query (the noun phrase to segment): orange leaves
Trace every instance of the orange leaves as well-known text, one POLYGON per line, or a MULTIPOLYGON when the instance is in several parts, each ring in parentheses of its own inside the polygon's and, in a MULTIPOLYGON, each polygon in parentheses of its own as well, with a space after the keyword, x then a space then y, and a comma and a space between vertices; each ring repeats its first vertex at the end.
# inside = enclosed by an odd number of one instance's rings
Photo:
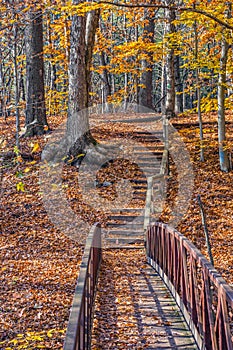
MULTIPOLYGON (((206 208, 207 223, 210 234, 214 257, 217 268, 229 282, 233 283, 233 267, 232 263, 233 239, 232 233, 233 229, 233 194, 232 187, 233 173, 225 174, 219 170, 218 157, 217 113, 208 113, 203 115, 204 150, 205 158, 205 163, 200 162, 199 151, 200 145, 198 139, 199 132, 196 114, 185 116, 181 116, 173 121, 176 125, 189 151, 195 174, 195 188, 193 194, 193 198, 189 205, 188 213, 183 221, 179 225, 178 230, 185 235, 205 254, 206 250, 204 235, 201 224, 201 219, 196 197, 200 193, 206 208)), ((170 206, 177 190, 177 183, 174 175, 169 182, 169 191, 167 204, 161 218, 166 222, 170 214, 170 206)), ((232 149, 233 144, 233 140, 232 136, 233 132, 232 113, 227 113, 226 116, 229 142, 227 144, 228 149, 232 149)), ((175 174, 176 168, 172 163, 171 168, 172 173, 175 174)))

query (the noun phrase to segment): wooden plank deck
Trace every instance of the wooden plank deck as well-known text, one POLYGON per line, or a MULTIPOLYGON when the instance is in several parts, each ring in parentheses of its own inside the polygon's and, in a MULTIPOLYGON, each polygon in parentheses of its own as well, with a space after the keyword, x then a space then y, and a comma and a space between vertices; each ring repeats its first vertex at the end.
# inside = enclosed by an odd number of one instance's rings
POLYGON ((97 292, 93 331, 92 342, 92 350, 103 349, 172 349, 196 350, 198 348, 179 309, 167 288, 155 270, 146 263, 145 249, 117 250, 110 249, 104 251, 102 267, 97 292))

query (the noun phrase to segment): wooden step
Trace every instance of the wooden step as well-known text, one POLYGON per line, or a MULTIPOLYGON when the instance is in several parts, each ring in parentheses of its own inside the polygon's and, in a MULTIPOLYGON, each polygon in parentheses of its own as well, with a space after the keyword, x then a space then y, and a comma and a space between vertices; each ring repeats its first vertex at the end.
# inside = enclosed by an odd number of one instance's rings
POLYGON ((156 134, 158 135, 133 135, 132 139, 137 139, 141 141, 142 142, 146 142, 150 141, 155 142, 162 142, 163 138, 164 137, 160 134, 156 134))
POLYGON ((163 145, 159 146, 161 145, 144 145, 146 146, 140 145, 134 145, 133 147, 134 151, 139 151, 137 152, 142 151, 149 150, 149 151, 154 153, 155 152, 159 152, 157 153, 162 154, 164 149, 164 146, 163 145))
POLYGON ((121 209, 112 209, 112 212, 116 213, 120 212, 119 213, 127 212, 126 213, 128 212, 131 213, 136 212, 134 213, 141 212, 143 211, 144 213, 144 208, 123 208, 121 209))
POLYGON ((152 168, 155 172, 157 171, 159 172, 161 166, 160 163, 155 160, 155 159, 150 162, 146 161, 143 159, 141 160, 137 160, 137 165, 141 168, 147 167, 145 168, 149 167, 152 168))
POLYGON ((159 174, 159 170, 158 168, 156 169, 152 168, 154 167, 150 167, 146 166, 148 167, 141 167, 141 169, 144 173, 144 174, 148 176, 148 175, 151 176, 158 174, 159 174))
POLYGON ((128 244, 142 243, 144 242, 144 238, 141 236, 137 237, 129 238, 124 237, 120 238, 116 237, 118 238, 105 238, 105 241, 108 245, 109 243, 113 244, 117 244, 115 245, 119 244, 119 245, 123 244, 126 245, 124 244, 130 245, 128 244))
POLYGON ((106 232, 105 235, 107 237, 111 235, 114 236, 126 236, 124 237, 130 236, 134 236, 132 235, 139 236, 144 234, 144 232, 142 228, 140 229, 123 229, 125 230, 119 229, 112 229, 106 232))
POLYGON ((125 223, 108 222, 106 225, 108 229, 110 228, 114 228, 118 227, 120 229, 129 230, 133 230, 137 229, 138 231, 139 227, 143 227, 143 222, 138 222, 134 221, 130 223, 125 222, 125 223))
POLYGON ((146 131, 137 131, 133 134, 144 135, 152 135, 156 136, 157 135, 163 135, 163 130, 157 130, 155 131, 150 132, 146 131))
POLYGON ((119 215, 110 215, 109 217, 109 221, 115 220, 118 221, 130 221, 137 220, 138 222, 142 222, 144 220, 144 216, 127 215, 121 214, 119 215))
POLYGON ((141 178, 137 179, 130 181, 135 184, 146 184, 147 186, 147 182, 146 178, 141 178))
POLYGON ((131 241, 136 239, 136 240, 140 239, 144 239, 144 232, 140 232, 136 235, 137 234, 130 234, 126 235, 122 234, 120 235, 110 234, 106 235, 104 239, 106 240, 113 239, 120 239, 125 241, 126 240, 131 241))
POLYGON ((146 197, 146 192, 143 197, 143 195, 133 195, 133 200, 143 200, 144 201, 146 197))
POLYGON ((142 184, 143 185, 137 184, 136 184, 131 187, 135 190, 133 191, 138 190, 148 189, 147 188, 147 186, 146 186, 142 184))

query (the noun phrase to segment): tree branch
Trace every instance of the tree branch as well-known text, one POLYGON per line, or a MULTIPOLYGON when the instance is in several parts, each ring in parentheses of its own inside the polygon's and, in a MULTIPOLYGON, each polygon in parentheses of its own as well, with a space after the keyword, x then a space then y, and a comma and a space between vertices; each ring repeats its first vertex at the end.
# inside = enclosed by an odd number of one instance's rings
POLYGON ((187 7, 189 8, 183 7, 170 6, 159 4, 134 4, 120 3, 116 3, 106 0, 102 0, 98 1, 92 1, 98 4, 106 4, 119 7, 132 8, 139 8, 139 7, 143 8, 147 8, 168 9, 175 10, 181 12, 192 12, 204 15, 204 16, 209 18, 213 20, 219 24, 230 30, 233 30, 233 26, 226 22, 207 12, 203 10, 187 7))

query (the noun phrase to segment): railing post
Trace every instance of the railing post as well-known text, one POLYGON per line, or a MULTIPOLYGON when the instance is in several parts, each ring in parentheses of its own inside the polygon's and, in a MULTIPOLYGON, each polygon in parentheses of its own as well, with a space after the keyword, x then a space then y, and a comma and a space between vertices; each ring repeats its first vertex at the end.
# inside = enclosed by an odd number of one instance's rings
POLYGON ((144 218, 144 233, 145 233, 148 227, 150 222, 151 210, 151 201, 152 193, 153 179, 152 177, 148 177, 148 185, 146 197, 146 202, 144 218))
POLYGON ((164 147, 167 152, 167 157, 166 161, 167 165, 167 174, 169 175, 170 170, 169 169, 169 121, 167 116, 165 114, 163 117, 163 133, 164 143, 164 147))

